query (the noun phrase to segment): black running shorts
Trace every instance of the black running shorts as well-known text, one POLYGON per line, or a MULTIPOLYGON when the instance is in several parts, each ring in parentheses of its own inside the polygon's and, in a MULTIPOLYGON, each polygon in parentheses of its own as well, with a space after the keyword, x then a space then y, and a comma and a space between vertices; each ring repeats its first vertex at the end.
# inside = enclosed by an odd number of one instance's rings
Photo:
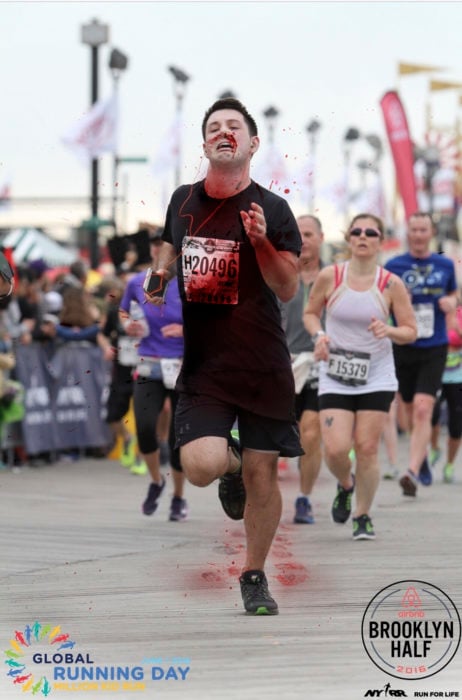
POLYGON ((180 393, 175 415, 176 447, 180 447, 194 440, 204 437, 221 437, 228 439, 237 418, 238 424, 240 443, 242 447, 259 451, 274 452, 286 457, 295 457, 303 454, 300 444, 298 428, 296 422, 279 420, 255 414, 207 395, 180 393))
POLYGON ((425 348, 393 345, 396 372, 399 385, 399 391, 404 402, 411 403, 416 393, 426 394, 435 397, 441 388, 442 378, 445 366, 447 353, 447 345, 425 348))
POLYGON ((319 410, 332 409, 340 409, 352 412, 363 411, 378 411, 388 413, 392 402, 395 396, 395 392, 389 391, 380 391, 362 394, 337 394, 329 393, 319 396, 319 410))
POLYGON ((304 411, 310 411, 317 412, 319 411, 318 390, 317 388, 314 389, 305 384, 300 393, 295 396, 295 411, 297 420, 300 420, 301 416, 304 411))

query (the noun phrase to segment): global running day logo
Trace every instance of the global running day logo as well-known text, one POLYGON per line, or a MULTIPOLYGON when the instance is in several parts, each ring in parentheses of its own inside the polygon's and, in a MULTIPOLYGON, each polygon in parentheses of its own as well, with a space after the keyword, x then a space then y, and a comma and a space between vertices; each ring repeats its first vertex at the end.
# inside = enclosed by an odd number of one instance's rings
POLYGON ((362 620, 362 639, 364 647, 369 657, 376 666, 389 675, 401 679, 418 680, 434 675, 446 667, 455 655, 459 646, 461 637, 461 623, 459 614, 453 602, 440 588, 421 580, 403 580, 390 585, 379 591, 368 604, 362 620))
POLYGON ((9 643, 9 647, 5 652, 6 675, 19 690, 46 697, 53 691, 143 691, 147 689, 147 681, 186 681, 190 670, 190 658, 145 658, 139 665, 98 665, 88 653, 79 653, 74 651, 75 643, 67 633, 62 633, 60 626, 44 625, 36 622, 20 630, 15 630, 14 636, 9 643), (45 675, 41 670, 43 666, 47 667, 45 675))

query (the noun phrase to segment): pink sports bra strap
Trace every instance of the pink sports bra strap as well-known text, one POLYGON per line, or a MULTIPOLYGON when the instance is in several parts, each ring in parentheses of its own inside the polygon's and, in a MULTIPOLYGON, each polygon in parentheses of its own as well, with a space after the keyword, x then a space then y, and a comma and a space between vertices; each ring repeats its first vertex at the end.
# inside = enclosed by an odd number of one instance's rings
POLYGON ((334 290, 338 288, 341 284, 343 280, 344 274, 345 266, 343 263, 340 267, 337 263, 334 266, 334 290))
POLYGON ((384 290, 391 276, 391 272, 383 270, 385 269, 381 267, 380 266, 378 281, 377 285, 380 292, 383 293, 384 290))

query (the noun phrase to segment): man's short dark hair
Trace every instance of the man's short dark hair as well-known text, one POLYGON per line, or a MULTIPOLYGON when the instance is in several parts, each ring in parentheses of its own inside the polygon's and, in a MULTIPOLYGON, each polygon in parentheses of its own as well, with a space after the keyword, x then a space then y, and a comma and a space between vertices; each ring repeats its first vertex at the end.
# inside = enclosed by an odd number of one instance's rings
POLYGON ((310 214, 303 214, 297 217, 297 222, 302 219, 306 219, 307 218, 314 222, 318 229, 321 234, 322 232, 322 224, 319 218, 314 215, 310 214))
POLYGON ((428 218, 431 224, 432 228, 435 228, 435 223, 434 221, 431 213, 427 211, 416 211, 409 215, 408 219, 408 223, 409 223, 411 219, 420 218, 428 218))
POLYGON ((250 136, 257 136, 258 132, 257 125, 253 117, 249 113, 244 105, 239 100, 229 97, 231 98, 222 98, 216 101, 205 113, 202 123, 202 134, 205 141, 206 124, 211 114, 219 110, 230 109, 239 112, 244 118, 249 130, 250 136))

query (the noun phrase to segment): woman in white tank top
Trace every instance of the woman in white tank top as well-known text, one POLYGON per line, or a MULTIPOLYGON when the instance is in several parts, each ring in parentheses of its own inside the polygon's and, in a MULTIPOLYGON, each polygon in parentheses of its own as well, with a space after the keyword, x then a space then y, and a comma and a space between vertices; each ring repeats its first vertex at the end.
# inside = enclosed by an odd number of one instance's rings
POLYGON ((352 258, 344 264, 328 266, 320 272, 312 289, 304 315, 305 325, 315 340, 315 358, 321 360, 319 390, 320 418, 326 464, 338 481, 337 492, 332 508, 334 522, 343 523, 350 517, 352 495, 356 490, 356 505, 353 520, 353 539, 374 539, 375 535, 369 513, 380 478, 378 459, 379 444, 388 411, 397 387, 391 343, 406 344, 414 341, 417 331, 413 310, 404 284, 399 277, 384 270, 377 262, 383 236, 383 224, 379 218, 370 214, 360 214, 353 219, 345 235, 352 258), (356 455, 356 474, 351 474, 352 464, 348 455, 353 443, 356 455), (324 307, 326 308, 326 333, 322 330, 320 320, 324 307), (395 325, 388 323, 392 311, 395 325))

